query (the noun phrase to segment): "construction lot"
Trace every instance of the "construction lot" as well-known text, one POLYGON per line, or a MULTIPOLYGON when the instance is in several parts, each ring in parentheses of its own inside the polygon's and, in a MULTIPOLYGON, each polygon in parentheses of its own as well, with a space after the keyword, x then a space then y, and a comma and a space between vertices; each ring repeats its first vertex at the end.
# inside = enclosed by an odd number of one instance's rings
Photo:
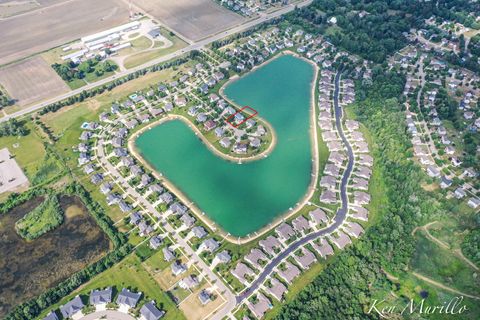
POLYGON ((133 3, 150 15, 158 20, 172 30, 187 39, 195 41, 217 33, 234 26, 240 24, 245 20, 242 16, 238 15, 219 5, 214 0, 133 0, 133 3))
POLYGON ((57 96, 70 90, 66 84, 56 73, 46 61, 42 57, 38 56, 0 69, 0 83, 6 90, 11 98, 14 99, 16 105, 23 106, 48 98, 57 96))
POLYGON ((15 159, 10 157, 10 154, 7 148, 0 149, 0 194, 9 191, 15 191, 20 187, 28 185, 28 180, 27 178, 15 160, 15 159))
POLYGON ((45 1, 45 7, 40 10, 35 10, 0 20, 0 65, 2 65, 69 42, 88 34, 93 33, 116 26, 129 21, 129 13, 128 6, 121 0, 64 0, 60 1, 45 1))

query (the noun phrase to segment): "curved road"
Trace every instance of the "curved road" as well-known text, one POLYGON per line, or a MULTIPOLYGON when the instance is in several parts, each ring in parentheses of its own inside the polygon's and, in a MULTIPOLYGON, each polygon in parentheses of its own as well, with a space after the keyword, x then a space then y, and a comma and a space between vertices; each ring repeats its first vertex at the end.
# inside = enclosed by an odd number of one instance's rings
POLYGON ((348 211, 348 199, 346 190, 348 182, 352 169, 353 169, 354 157, 352 149, 344 134, 342 127, 342 123, 343 111, 338 102, 339 98, 341 73, 339 70, 335 77, 334 104, 336 128, 341 138, 347 149, 348 163, 341 180, 340 189, 340 195, 342 203, 335 216, 333 224, 316 232, 311 233, 291 244, 286 250, 282 252, 269 262, 260 275, 246 290, 236 297, 237 304, 239 304, 257 290, 259 287, 273 271, 273 269, 292 253, 302 246, 317 238, 331 233, 341 225, 346 218, 346 215, 348 211))

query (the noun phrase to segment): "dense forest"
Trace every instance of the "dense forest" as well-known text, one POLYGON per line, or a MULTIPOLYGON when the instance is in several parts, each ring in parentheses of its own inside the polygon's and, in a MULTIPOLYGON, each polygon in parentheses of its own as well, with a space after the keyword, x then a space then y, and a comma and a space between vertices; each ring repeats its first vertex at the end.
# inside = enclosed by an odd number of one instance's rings
POLYGON ((454 19, 465 24, 470 27, 480 27, 468 13, 473 12, 480 12, 480 4, 472 1, 454 0, 425 1, 391 0, 387 1, 383 0, 370 1, 360 0, 349 1, 343 0, 317 0, 311 5, 297 10, 289 16, 290 21, 300 25, 308 31, 316 33, 325 33, 332 43, 362 57, 377 63, 383 63, 387 56, 406 45, 407 41, 404 33, 409 32, 412 27, 418 29, 425 26, 424 19, 428 19, 433 15, 447 19, 454 19), (336 18, 336 23, 332 23, 331 16, 336 18))

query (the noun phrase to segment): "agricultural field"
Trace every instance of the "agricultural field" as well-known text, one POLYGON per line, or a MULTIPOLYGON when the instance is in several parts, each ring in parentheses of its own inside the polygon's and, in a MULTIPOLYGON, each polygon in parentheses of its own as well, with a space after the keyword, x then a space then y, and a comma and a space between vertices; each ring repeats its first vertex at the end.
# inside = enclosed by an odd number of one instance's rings
POLYGON ((44 59, 40 57, 35 57, 0 69, 0 83, 5 89, 15 104, 19 106, 25 106, 69 91, 69 88, 44 59))
POLYGON ((198 40, 219 32, 223 30, 234 26, 243 22, 244 18, 234 13, 210 0, 134 0, 133 3, 156 18, 170 29, 178 33, 187 39, 192 40, 198 40))
POLYGON ((107 0, 103 1, 87 0, 73 0, 62 2, 57 5, 47 7, 42 10, 37 10, 0 21, 0 44, 0 65, 9 63, 69 42, 83 36, 119 25, 128 21, 129 17, 128 7, 122 0, 107 0))

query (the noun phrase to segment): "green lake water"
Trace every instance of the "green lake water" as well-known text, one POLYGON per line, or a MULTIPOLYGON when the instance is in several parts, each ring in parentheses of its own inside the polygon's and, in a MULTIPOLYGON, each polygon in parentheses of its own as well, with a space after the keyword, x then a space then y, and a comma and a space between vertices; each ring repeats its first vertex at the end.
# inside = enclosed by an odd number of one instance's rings
POLYGON ((227 97, 241 106, 247 105, 257 110, 260 116, 272 125, 277 135, 277 143, 273 151, 267 158, 243 164, 233 163, 222 159, 212 153, 201 141, 187 125, 179 120, 173 120, 159 125, 143 133, 136 141, 136 146, 146 161, 173 183, 209 217, 225 230, 235 236, 244 236, 256 231, 293 207, 306 193, 311 180, 312 164, 311 142, 309 133, 310 119, 311 83, 314 76, 314 69, 310 64, 301 59, 288 55, 276 59, 253 72, 229 84, 224 91, 227 97))

